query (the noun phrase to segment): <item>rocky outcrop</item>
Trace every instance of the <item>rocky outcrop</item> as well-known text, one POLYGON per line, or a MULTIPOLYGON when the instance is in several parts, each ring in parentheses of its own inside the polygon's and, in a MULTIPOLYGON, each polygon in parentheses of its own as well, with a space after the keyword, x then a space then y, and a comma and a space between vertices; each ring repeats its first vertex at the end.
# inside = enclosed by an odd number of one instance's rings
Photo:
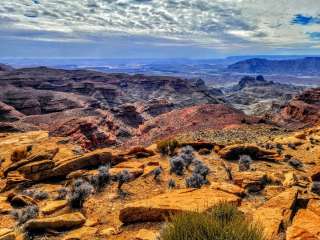
POLYGON ((250 144, 252 145, 244 144, 237 144, 233 145, 230 145, 224 148, 217 153, 223 158, 229 160, 238 160, 241 155, 249 155, 252 159, 256 160, 273 161, 277 161, 279 160, 277 156, 276 152, 264 149, 256 145, 250 144))
POLYGON ((229 106, 221 104, 206 104, 204 105, 200 105, 179 110, 174 110, 168 113, 159 116, 147 121, 142 125, 140 126, 136 137, 127 144, 130 145, 132 144, 139 145, 139 143, 149 144, 159 139, 170 137, 172 137, 177 134, 191 132, 199 130, 218 129, 222 129, 227 126, 232 125, 241 125, 244 120, 248 122, 255 122, 257 119, 248 117, 240 111, 237 110, 229 106))
POLYGON ((299 95, 298 95, 283 108, 278 115, 274 116, 272 120, 280 124, 280 125, 284 125, 293 128, 311 127, 318 123, 320 118, 320 88, 311 89, 306 91, 299 95))
POLYGON ((254 212, 254 218, 256 222, 263 225, 264 229, 265 236, 269 239, 277 239, 280 231, 284 231, 283 227, 290 221, 297 198, 299 192, 295 189, 291 188, 267 201, 266 203, 255 211, 254 212))
POLYGON ((13 107, 6 104, 2 102, 0 102, 0 121, 10 121, 8 122, 16 121, 23 117, 25 115, 15 110, 13 107))
POLYGON ((124 223, 140 222, 151 221, 161 221, 173 214, 184 212, 192 211, 196 211, 203 212, 211 208, 218 203, 222 201, 238 205, 240 202, 240 198, 232 194, 217 190, 197 189, 181 189, 154 197, 150 199, 147 199, 131 203, 125 206, 120 212, 119 219, 124 223))

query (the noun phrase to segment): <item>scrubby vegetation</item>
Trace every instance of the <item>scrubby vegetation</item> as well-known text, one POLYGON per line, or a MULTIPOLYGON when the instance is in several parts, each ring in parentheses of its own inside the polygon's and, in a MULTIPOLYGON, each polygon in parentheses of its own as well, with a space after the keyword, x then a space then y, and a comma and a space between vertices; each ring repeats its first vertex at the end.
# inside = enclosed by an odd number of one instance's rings
POLYGON ((190 177, 186 178, 186 186, 189 188, 202 188, 200 187, 208 182, 208 181, 204 179, 202 175, 194 173, 190 177))
POLYGON ((90 182, 94 187, 97 191, 101 191, 106 185, 110 183, 111 179, 111 177, 109 173, 109 166, 100 166, 98 170, 98 174, 90 177, 90 182))
POLYGON ((171 217, 171 222, 167 222, 164 228, 162 229, 160 239, 163 240, 184 240, 188 239, 197 240, 265 240, 262 232, 262 228, 255 224, 250 222, 239 212, 235 206, 225 203, 220 203, 208 213, 185 213, 171 217))
POLYGON ((68 189, 64 187, 63 187, 59 189, 58 188, 57 193, 56 200, 62 200, 66 199, 68 193, 68 189))
POLYGON ((163 155, 167 155, 172 156, 175 152, 175 151, 178 146, 179 145, 177 141, 173 139, 168 139, 170 140, 164 140, 157 143, 157 150, 163 155))
POLYGON ((160 167, 162 166, 155 168, 152 172, 152 173, 154 176, 154 180, 158 181, 159 182, 160 181, 160 177, 163 171, 164 170, 160 167))
POLYGON ((24 208, 20 209, 16 209, 11 212, 11 214, 17 221, 19 226, 23 224, 29 220, 35 218, 39 215, 39 210, 38 206, 34 205, 30 206, 28 206, 24 208))
POLYGON ((194 149, 190 146, 186 146, 182 148, 181 151, 180 157, 183 159, 184 164, 187 170, 188 168, 189 170, 189 167, 193 161, 194 160, 194 156, 193 153, 194 149))
POLYGON ((23 191, 22 194, 29 196, 37 200, 44 200, 49 198, 49 194, 47 192, 43 191, 30 189, 27 189, 23 191))
POLYGON ((116 175, 116 179, 115 179, 118 183, 118 192, 121 194, 123 194, 123 192, 122 188, 123 184, 128 182, 133 178, 132 175, 133 174, 130 174, 128 170, 124 169, 126 170, 123 170, 116 175))
POLYGON ((185 166, 184 161, 184 159, 180 156, 175 156, 170 159, 170 174, 175 173, 175 174, 180 176, 183 175, 185 166))
POLYGON ((86 181, 82 179, 75 179, 73 183, 71 187, 71 188, 68 200, 70 207, 77 209, 78 209, 82 208, 85 201, 92 193, 93 191, 93 186, 86 181))

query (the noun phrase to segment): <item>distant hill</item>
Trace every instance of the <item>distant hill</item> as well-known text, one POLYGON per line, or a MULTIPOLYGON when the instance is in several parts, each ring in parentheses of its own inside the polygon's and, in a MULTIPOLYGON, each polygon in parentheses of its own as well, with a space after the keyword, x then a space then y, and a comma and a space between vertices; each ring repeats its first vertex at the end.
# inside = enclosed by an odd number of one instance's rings
POLYGON ((320 57, 307 57, 300 59, 276 60, 271 60, 256 58, 240 61, 234 64, 229 65, 227 69, 228 71, 242 73, 267 74, 284 74, 307 75, 320 75, 320 57))

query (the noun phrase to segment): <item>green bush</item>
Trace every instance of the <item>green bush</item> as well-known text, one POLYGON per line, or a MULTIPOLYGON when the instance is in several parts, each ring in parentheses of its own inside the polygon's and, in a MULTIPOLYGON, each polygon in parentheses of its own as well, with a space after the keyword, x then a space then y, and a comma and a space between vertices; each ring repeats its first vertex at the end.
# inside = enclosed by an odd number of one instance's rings
POLYGON ((157 143, 157 150, 163 155, 168 155, 172 156, 174 154, 175 150, 178 146, 178 141, 177 141, 173 139, 168 139, 170 140, 164 140, 157 143))
POLYGON ((192 212, 180 214, 171 217, 171 221, 167 222, 161 233, 160 239, 163 240, 232 240, 265 240, 261 228, 257 225, 248 221, 244 216, 235 206, 221 202, 208 213, 200 213, 192 212))

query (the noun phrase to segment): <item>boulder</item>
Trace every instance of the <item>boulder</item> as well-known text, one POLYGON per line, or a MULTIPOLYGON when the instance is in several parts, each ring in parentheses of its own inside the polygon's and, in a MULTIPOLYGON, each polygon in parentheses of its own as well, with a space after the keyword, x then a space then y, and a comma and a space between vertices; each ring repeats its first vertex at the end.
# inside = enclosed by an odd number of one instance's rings
POLYGON ((14 172, 11 172, 7 175, 6 179, 1 179, 0 182, 0 192, 3 192, 8 190, 20 184, 28 184, 32 182, 31 180, 26 178, 20 173, 16 171, 12 171, 14 172))
POLYGON ((116 235, 118 231, 114 228, 112 227, 107 227, 109 228, 105 228, 99 231, 99 235, 101 236, 108 237, 112 235, 116 235))
POLYGON ((280 234, 281 227, 288 223, 291 217, 294 206, 297 198, 298 192, 296 189, 291 188, 267 201, 264 205, 258 208, 253 214, 253 219, 264 227, 264 233, 267 239, 277 239, 279 232, 280 234))
POLYGON ((264 149, 256 145, 252 144, 233 144, 235 145, 230 145, 224 148, 218 152, 219 156, 222 158, 229 160, 238 160, 241 155, 249 155, 252 159, 257 160, 274 161, 278 161, 279 159, 275 156, 277 156, 276 152, 264 149))
POLYGON ((75 212, 52 217, 48 217, 42 218, 32 219, 25 223, 25 229, 30 231, 37 230, 53 230, 70 229, 75 227, 79 227, 83 225, 85 223, 86 219, 80 212, 75 212))
POLYGON ((59 210, 64 208, 68 203, 66 200, 58 200, 56 201, 47 201, 45 206, 42 209, 41 207, 41 212, 46 215, 52 214, 53 213, 59 210))
POLYGON ((287 229, 286 236, 286 240, 316 240, 320 239, 320 216, 311 211, 307 209, 300 209, 294 217, 292 225, 287 229))
POLYGON ((203 189, 182 189, 173 191, 150 198, 127 204, 123 209, 121 209, 119 218, 123 223, 127 223, 151 221, 162 221, 172 214, 184 212, 195 211, 203 212, 208 210, 218 203, 222 201, 238 205, 242 201, 239 197, 222 191, 202 188, 203 189))

